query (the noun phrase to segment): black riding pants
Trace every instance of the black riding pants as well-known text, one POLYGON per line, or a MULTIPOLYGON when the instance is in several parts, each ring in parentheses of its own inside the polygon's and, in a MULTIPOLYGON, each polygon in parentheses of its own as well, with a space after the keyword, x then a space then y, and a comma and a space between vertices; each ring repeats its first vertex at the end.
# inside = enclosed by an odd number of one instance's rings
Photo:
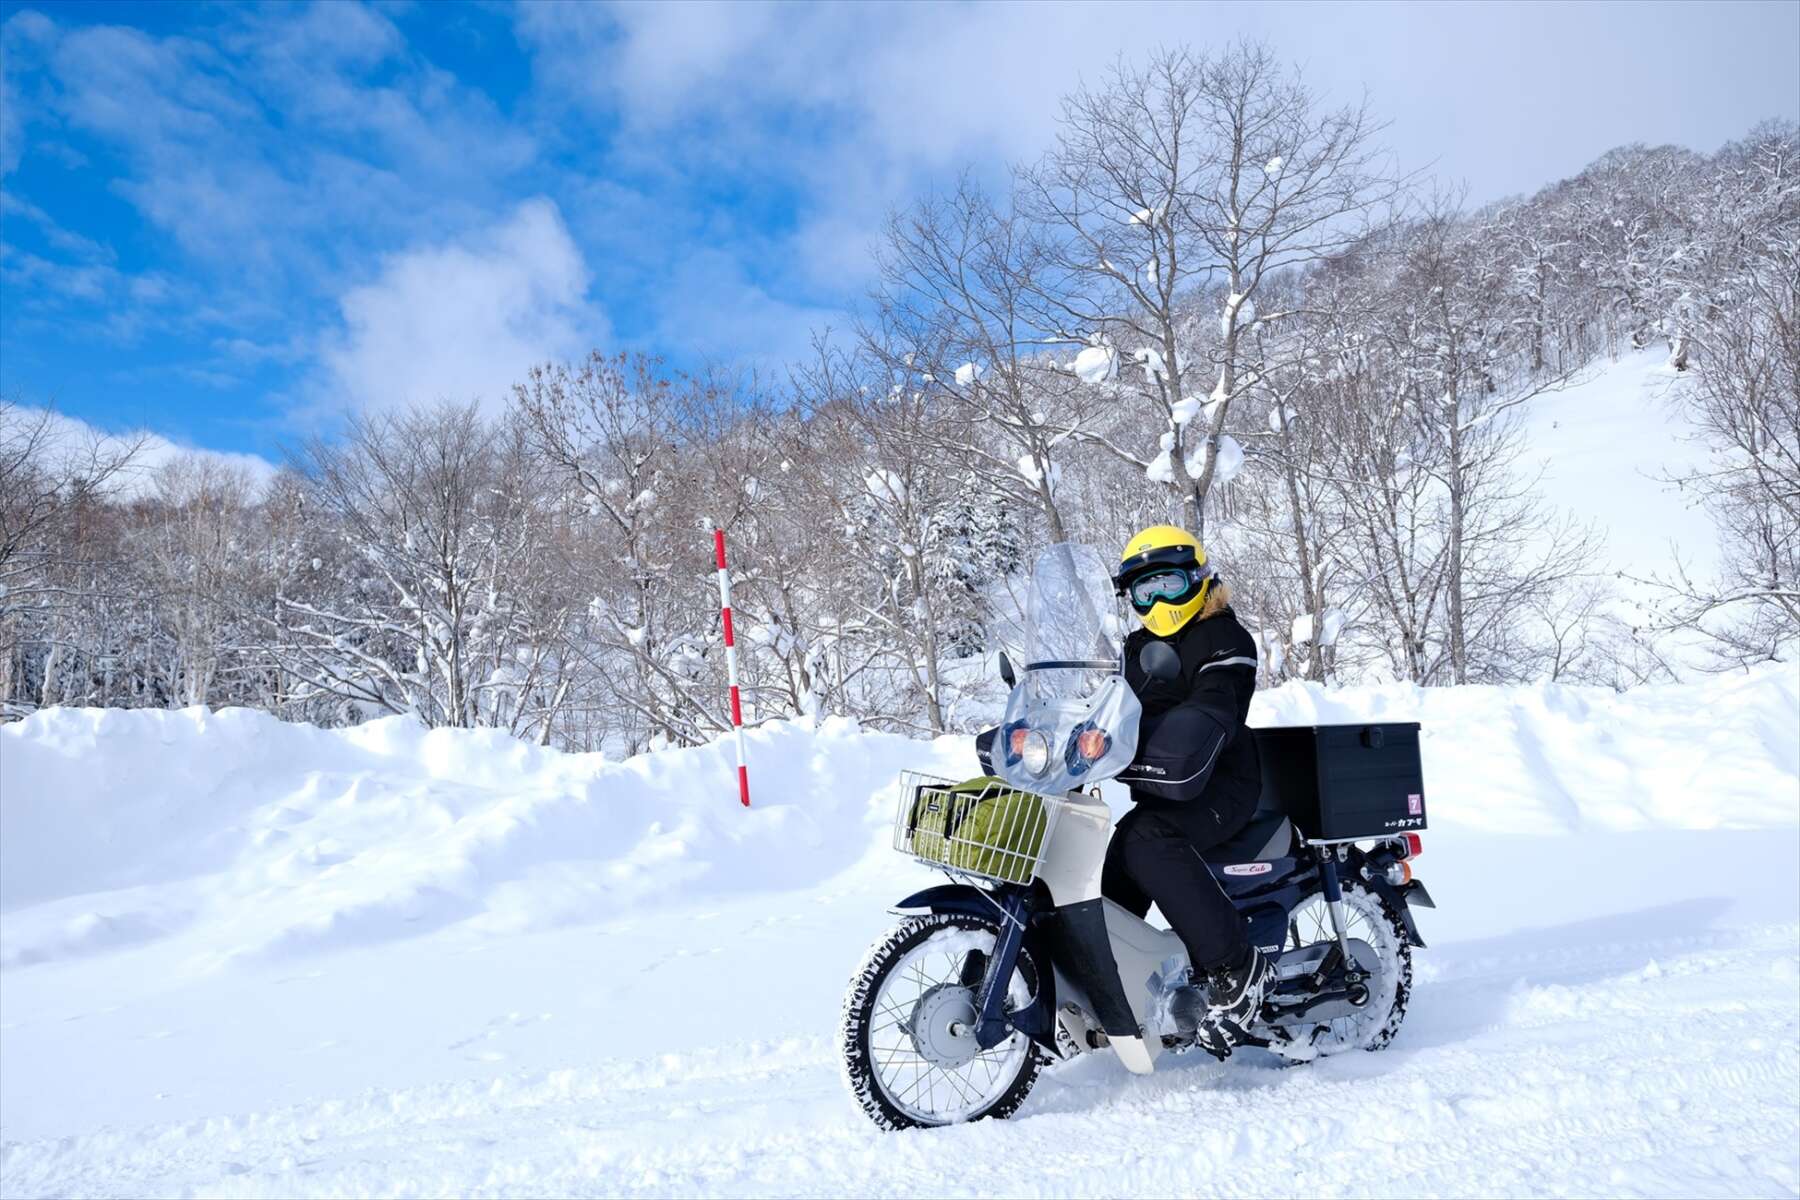
POLYGON ((1201 851, 1224 840, 1224 836, 1202 845, 1190 834, 1157 810, 1136 807, 1121 820, 1109 844, 1102 875, 1102 894, 1142 919, 1154 903, 1188 950, 1190 965, 1197 971, 1237 962, 1248 943, 1244 923, 1202 859, 1201 851))

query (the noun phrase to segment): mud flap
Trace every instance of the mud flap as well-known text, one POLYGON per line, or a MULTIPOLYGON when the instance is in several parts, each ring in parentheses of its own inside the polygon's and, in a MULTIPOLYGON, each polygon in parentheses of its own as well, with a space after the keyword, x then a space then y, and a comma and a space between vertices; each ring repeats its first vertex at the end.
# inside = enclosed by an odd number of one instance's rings
POLYGON ((1414 946, 1425 948, 1426 944, 1419 933, 1408 902, 1416 895, 1422 907, 1436 907, 1421 883, 1414 881, 1404 889, 1394 887, 1380 872, 1371 872, 1363 877, 1363 882, 1385 901, 1400 919, 1409 942, 1414 946))

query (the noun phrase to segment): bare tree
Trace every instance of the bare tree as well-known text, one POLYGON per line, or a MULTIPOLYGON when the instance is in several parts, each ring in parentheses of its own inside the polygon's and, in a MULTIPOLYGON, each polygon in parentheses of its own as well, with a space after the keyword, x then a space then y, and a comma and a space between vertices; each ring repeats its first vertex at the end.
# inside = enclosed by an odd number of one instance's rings
POLYGON ((0 603, 20 592, 13 572, 26 570, 23 560, 49 547, 58 523, 82 505, 109 499, 117 493, 121 476, 142 450, 143 438, 111 438, 93 431, 75 432, 50 408, 28 408, 10 400, 0 400, 0 589, 0 603))
POLYGON ((249 574, 256 566, 250 543, 254 486, 244 469, 189 454, 168 461, 155 471, 152 501, 138 506, 139 552, 148 578, 145 582, 167 640, 164 687, 173 703, 196 705, 213 700, 216 681, 230 654, 249 574))
POLYGON ((1045 250, 1013 205, 1002 207, 966 177, 951 196, 930 198, 890 219, 879 260, 883 283, 875 295, 874 324, 862 331, 862 347, 901 382, 892 386, 939 390, 953 401, 923 433, 984 477, 991 487, 1038 507, 1052 542, 1068 541, 1068 527, 1056 491, 1063 457, 1090 428, 1103 402, 1058 371, 1035 322, 1045 290, 1045 250))
POLYGON ((633 719, 620 729, 631 749, 669 742, 691 745, 730 727, 717 655, 717 605, 706 602, 708 519, 729 520, 731 513, 709 516, 695 500, 706 474, 693 466, 713 419, 709 414, 729 400, 705 382, 664 374, 658 362, 644 356, 594 354, 576 368, 537 367, 514 394, 535 443, 563 482, 576 531, 577 571, 591 590, 578 651, 602 682, 605 697, 633 719))
POLYGON ((1778 657, 1800 637, 1800 138, 1792 124, 1764 126, 1744 145, 1728 149, 1719 228, 1731 244, 1731 268, 1689 278, 1687 294, 1700 296, 1703 316, 1692 328, 1698 362, 1690 409, 1702 439, 1716 451, 1708 469, 1677 480, 1702 494, 1719 530, 1720 570, 1716 579, 1693 579, 1684 569, 1661 581, 1678 597, 1663 617, 1664 627, 1697 629, 1711 639, 1724 666, 1778 657))
POLYGON ((997 495, 979 489, 979 478, 959 469, 958 457, 945 454, 929 432, 942 418, 946 399, 939 394, 905 386, 905 376, 895 379, 881 364, 825 352, 803 378, 802 393, 807 399, 809 435, 824 452, 811 466, 822 487, 817 495, 846 539, 835 569, 841 586, 817 594, 820 603, 855 615, 870 636, 886 649, 887 672, 870 665, 863 673, 869 680, 892 679, 912 701, 888 718, 898 725, 912 726, 905 710, 923 714, 923 729, 941 733, 951 728, 959 689, 946 672, 949 660, 979 651, 969 612, 977 599, 969 579, 981 566, 966 559, 974 548, 971 525, 979 513, 1001 511, 997 495))
POLYGON ((1145 465, 1152 477, 1183 494, 1195 531, 1205 534, 1207 497, 1218 473, 1220 439, 1231 406, 1257 378, 1246 353, 1253 328, 1287 314, 1256 311, 1262 288, 1282 272, 1320 260, 1355 244, 1368 217, 1401 193, 1402 182, 1383 165, 1375 144, 1380 129, 1364 105, 1326 111, 1315 94, 1264 45, 1241 44, 1212 57, 1183 50, 1158 52, 1142 69, 1117 65, 1103 87, 1082 90, 1066 101, 1057 150, 1020 177, 1026 203, 1044 231, 1055 285, 1042 296, 1043 324, 1070 342, 1131 339, 1145 378, 1138 391, 1165 425, 1163 454, 1145 465), (1218 381, 1203 406, 1188 362, 1204 354, 1218 381), (1206 334, 1193 306, 1203 292, 1220 303, 1217 340, 1206 334))
POLYGON ((1688 245, 1682 219, 1684 197, 1698 182, 1698 156, 1679 148, 1629 145, 1608 152, 1573 181, 1567 195, 1577 251, 1576 267, 1601 313, 1634 348, 1646 346, 1667 309, 1669 277, 1688 245))
POLYGON ((1362 274, 1330 263, 1300 276, 1268 285, 1295 317, 1276 325, 1258 325, 1252 334, 1254 356, 1265 365, 1257 391, 1268 401, 1266 414, 1245 412, 1240 434, 1251 447, 1252 481, 1237 485, 1244 499, 1235 508, 1233 523, 1252 537, 1250 545, 1263 568, 1258 606, 1273 672, 1323 682, 1336 661, 1339 634, 1350 615, 1339 604, 1360 608, 1360 589, 1344 587, 1355 575, 1342 548, 1347 518, 1336 485, 1344 449, 1339 417, 1354 401, 1342 386, 1368 352, 1362 337, 1373 301, 1362 274), (1291 637, 1296 628, 1309 632, 1303 641, 1291 637))
POLYGON ((303 564, 279 596, 272 650, 288 672, 364 711, 410 713, 435 726, 507 725, 534 706, 519 697, 534 690, 544 650, 538 631, 557 625, 557 615, 531 611, 531 581, 543 525, 520 430, 483 421, 474 405, 440 407, 353 419, 341 442, 314 441, 306 452, 310 503, 330 524, 346 549, 338 578, 320 581, 312 563, 303 564))
POLYGON ((1434 450, 1424 465, 1443 486, 1446 503, 1445 611, 1448 663, 1454 683, 1470 682, 1476 640, 1501 617, 1495 610, 1518 600, 1520 586, 1545 586, 1576 571, 1585 538, 1577 529, 1556 527, 1531 497, 1534 481, 1519 481, 1512 468, 1518 454, 1518 420, 1523 404, 1567 384, 1571 373, 1533 373, 1525 366, 1514 305, 1507 288, 1509 272, 1499 244, 1479 230, 1461 232, 1453 199, 1441 197, 1415 228, 1416 241, 1398 281, 1405 312, 1401 365, 1405 375, 1406 401, 1434 450), (1533 540, 1540 540, 1541 558, 1526 570, 1517 560, 1533 540))
POLYGON ((124 474, 142 449, 142 438, 113 438, 91 431, 76 431, 49 408, 29 408, 9 400, 0 400, 0 714, 15 714, 62 699, 58 677, 71 657, 83 649, 66 635, 70 608, 99 583, 101 574, 90 560, 92 523, 107 520, 106 507, 118 493, 124 474))

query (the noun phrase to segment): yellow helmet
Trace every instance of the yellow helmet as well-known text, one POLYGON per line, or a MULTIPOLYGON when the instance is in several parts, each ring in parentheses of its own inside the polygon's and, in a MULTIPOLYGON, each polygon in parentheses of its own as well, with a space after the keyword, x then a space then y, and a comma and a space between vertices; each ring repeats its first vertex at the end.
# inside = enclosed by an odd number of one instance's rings
POLYGON ((1119 593, 1126 596, 1139 619, 1151 633, 1164 638, 1176 633, 1204 607, 1216 575, 1207 565, 1207 554, 1198 540, 1184 530, 1168 524, 1145 528, 1127 541, 1114 582, 1119 593))

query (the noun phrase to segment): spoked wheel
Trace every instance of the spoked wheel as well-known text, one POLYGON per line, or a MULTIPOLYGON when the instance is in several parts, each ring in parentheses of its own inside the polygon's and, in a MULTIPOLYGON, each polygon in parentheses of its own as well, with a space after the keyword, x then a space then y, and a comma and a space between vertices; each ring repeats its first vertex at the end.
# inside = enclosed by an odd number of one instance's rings
MULTIPOLYGON (((1353 1013, 1310 1027, 1291 1028, 1285 1031, 1296 1038, 1292 1044, 1271 1043, 1272 1051, 1300 1061, 1357 1049, 1377 1051, 1389 1045, 1405 1017, 1412 973, 1412 949, 1400 920, 1383 899, 1357 880, 1345 879, 1342 888, 1347 938, 1362 940, 1374 949, 1380 966, 1375 978, 1368 981, 1369 996, 1366 1004, 1353 1013)), ((1322 894, 1314 893, 1291 913, 1283 951, 1337 939, 1327 903, 1322 894)))
MULTIPOLYGON (((945 1125, 988 1117, 1007 1117, 1017 1110, 1035 1082, 1042 1061, 1027 1037, 1016 1031, 993 1048, 982 1050, 974 1035, 981 980, 998 932, 996 925, 962 914, 935 914, 907 919, 872 948, 851 983, 844 1008, 840 1039, 846 1078, 861 1107, 879 1127, 892 1130, 945 1125)), ((1017 1009, 1030 1002, 1037 977, 1037 966, 1023 949, 1008 991, 1008 1008, 1017 1009)))

